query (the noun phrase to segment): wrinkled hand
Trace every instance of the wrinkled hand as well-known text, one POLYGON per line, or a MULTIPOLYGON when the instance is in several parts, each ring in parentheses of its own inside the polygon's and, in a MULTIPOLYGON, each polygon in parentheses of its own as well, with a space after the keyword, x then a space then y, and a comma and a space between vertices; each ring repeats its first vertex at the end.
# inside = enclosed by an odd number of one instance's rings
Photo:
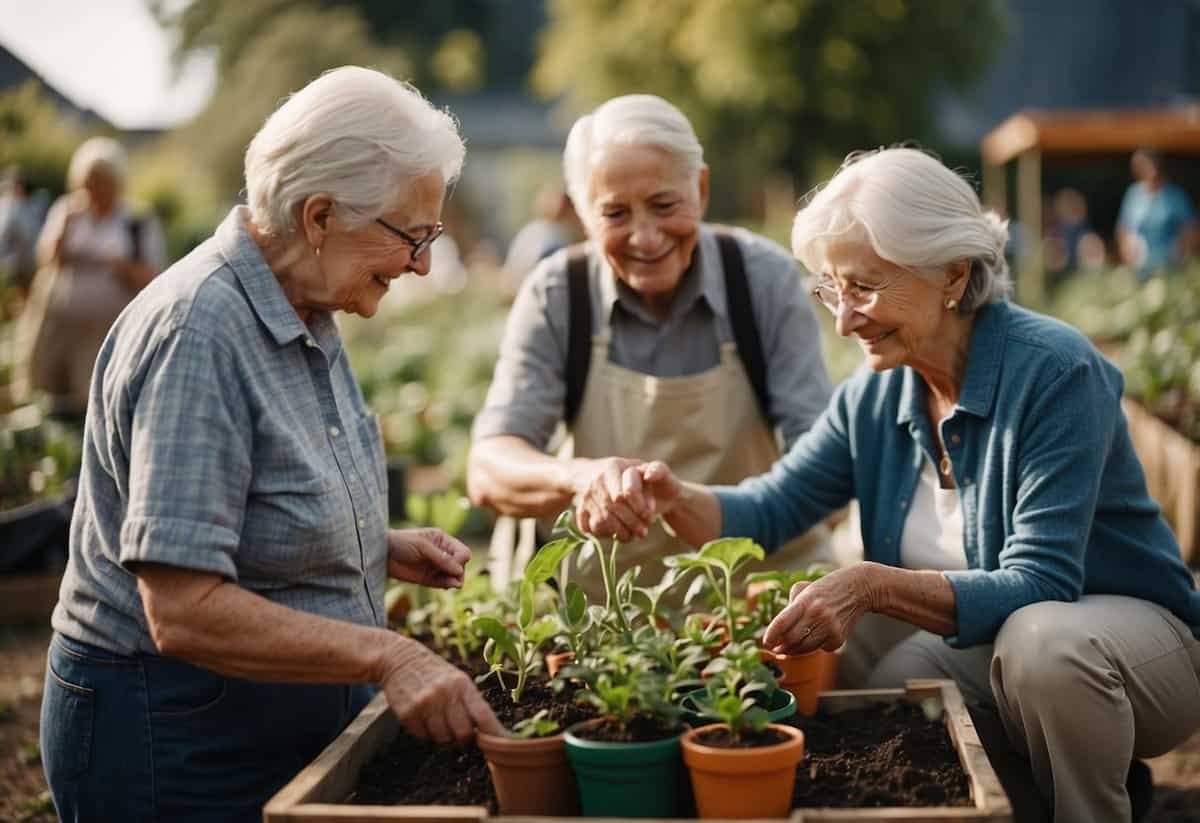
POLYGON ((801 654, 821 649, 833 651, 843 645, 860 617, 871 609, 871 596, 864 563, 837 570, 815 581, 797 583, 792 587, 789 604, 772 620, 763 637, 763 646, 779 654, 801 654))
POLYGON ((590 462, 595 466, 594 471, 575 498, 577 521, 581 530, 599 537, 614 537, 622 542, 644 537, 655 518, 666 513, 678 497, 682 488, 681 483, 664 463, 656 461, 650 463, 624 458, 609 458, 590 462))
POLYGON ((417 737, 431 739, 437 742, 463 744, 471 740, 477 730, 485 733, 501 735, 504 730, 490 707, 467 675, 415 641, 398 638, 398 647, 389 655, 380 683, 390 706, 408 733, 417 737))
POLYGON ((388 575, 395 579, 438 588, 461 588, 465 572, 465 565, 471 559, 470 550, 462 543, 439 529, 431 528, 418 528, 402 530, 389 530, 387 535, 388 551, 388 575))

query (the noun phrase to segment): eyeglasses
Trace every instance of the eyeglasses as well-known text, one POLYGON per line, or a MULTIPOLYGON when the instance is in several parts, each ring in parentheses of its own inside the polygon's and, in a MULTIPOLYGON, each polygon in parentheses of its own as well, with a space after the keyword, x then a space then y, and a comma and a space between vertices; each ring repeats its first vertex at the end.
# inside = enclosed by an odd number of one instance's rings
POLYGON ((419 239, 398 228, 391 225, 382 219, 378 218, 374 221, 406 242, 411 248, 411 256, 418 259, 424 252, 444 231, 444 224, 440 221, 423 237, 419 239))
POLYGON ((847 280, 847 286, 841 287, 833 277, 820 276, 815 279, 811 292, 827 309, 836 315, 843 300, 857 310, 868 309, 874 306, 882 293, 893 283, 892 279, 880 284, 865 284, 847 280))

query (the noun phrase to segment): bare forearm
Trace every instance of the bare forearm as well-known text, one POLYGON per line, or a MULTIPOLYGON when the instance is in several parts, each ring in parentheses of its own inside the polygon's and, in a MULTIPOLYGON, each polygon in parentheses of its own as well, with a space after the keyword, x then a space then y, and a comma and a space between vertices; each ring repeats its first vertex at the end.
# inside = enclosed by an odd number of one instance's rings
POLYGON ((684 483, 682 492, 664 519, 676 537, 691 546, 698 547, 711 540, 718 538, 721 532, 721 513, 719 501, 713 492, 705 485, 693 483, 684 483))
POLYGON ((158 578, 153 596, 141 584, 152 634, 160 651, 230 676, 254 680, 340 683, 379 682, 387 666, 405 655, 413 641, 387 631, 314 615, 276 604, 233 583, 221 581, 206 590, 195 587, 190 580, 158 578))
POLYGON ((523 517, 533 517, 553 515, 570 506, 574 490, 570 478, 570 463, 540 451, 524 439, 513 436, 500 436, 481 440, 472 446, 468 467, 468 493, 475 504, 492 508, 502 514, 523 517))
POLYGON ((954 589, 942 573, 934 570, 910 570, 869 562, 870 584, 873 594, 873 610, 944 637, 957 633, 957 605, 954 589))

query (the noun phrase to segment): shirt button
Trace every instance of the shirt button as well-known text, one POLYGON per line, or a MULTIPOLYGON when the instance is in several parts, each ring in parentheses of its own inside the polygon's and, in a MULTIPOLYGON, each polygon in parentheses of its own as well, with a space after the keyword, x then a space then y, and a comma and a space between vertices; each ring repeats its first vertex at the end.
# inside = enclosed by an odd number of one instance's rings
POLYGON ((335 437, 339 436, 341 430, 336 426, 330 426, 328 431, 329 431, 330 436, 335 437))
POLYGON ((961 438, 958 434, 953 434, 951 438, 952 443, 957 444, 961 443, 961 438))
POLYGON ((357 522, 360 529, 365 527, 365 519, 363 518, 359 518, 357 522))
POLYGON ((315 341, 310 337, 305 337, 304 340, 305 345, 310 348, 314 348, 316 345, 315 341))

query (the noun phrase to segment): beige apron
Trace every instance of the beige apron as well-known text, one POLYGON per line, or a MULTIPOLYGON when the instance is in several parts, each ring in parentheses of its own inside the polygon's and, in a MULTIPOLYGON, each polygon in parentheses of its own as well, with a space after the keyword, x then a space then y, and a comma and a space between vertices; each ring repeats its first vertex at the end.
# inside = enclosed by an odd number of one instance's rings
MULTIPOLYGON (((766 471, 781 455, 775 436, 763 419, 753 388, 738 356, 735 342, 722 343, 720 365, 686 377, 659 378, 614 365, 608 358, 610 330, 606 328, 593 339, 590 370, 577 419, 561 455, 588 458, 617 456, 664 461, 681 479, 709 484, 731 484, 766 471)), ((640 585, 657 583, 665 571, 661 557, 692 550, 655 524, 646 538, 622 545, 617 558, 618 574, 635 564, 641 566, 640 585)), ((814 562, 835 563, 827 527, 822 524, 776 551, 762 564, 752 564, 751 570, 803 568, 814 562)), ((590 602, 603 602, 603 583, 595 560, 579 570, 572 566, 568 578, 584 587, 590 602)), ((670 600, 678 604, 687 585, 678 587, 670 600)))

